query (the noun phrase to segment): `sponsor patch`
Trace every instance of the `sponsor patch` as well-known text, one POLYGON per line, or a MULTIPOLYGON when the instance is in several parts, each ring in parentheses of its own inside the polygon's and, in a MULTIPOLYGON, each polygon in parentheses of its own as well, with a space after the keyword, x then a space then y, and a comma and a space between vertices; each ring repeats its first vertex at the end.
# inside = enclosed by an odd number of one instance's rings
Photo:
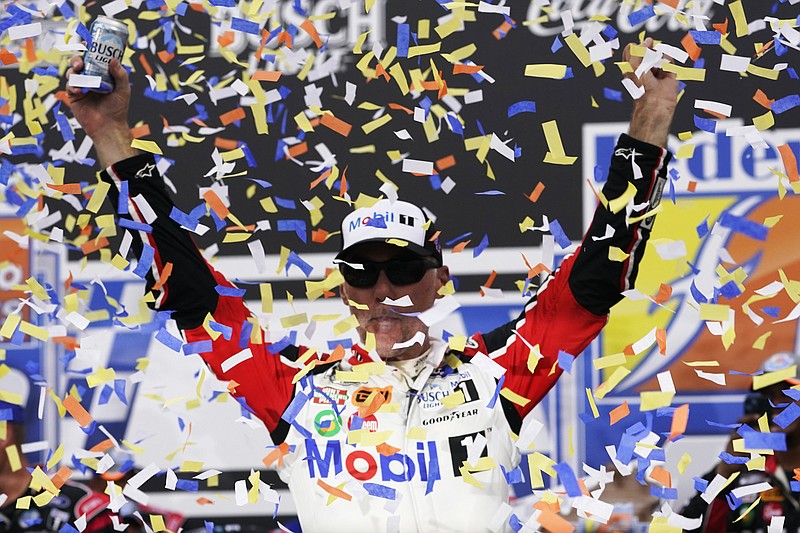
POLYGON ((358 406, 365 405, 370 396, 374 392, 376 392, 384 398, 384 403, 390 403, 392 396, 392 386, 388 386, 383 388, 369 387, 361 387, 354 392, 351 400, 353 405, 358 406))
POLYGON ((333 387, 327 386, 314 390, 313 404, 329 404, 334 403, 338 406, 344 405, 348 397, 347 391, 333 387))

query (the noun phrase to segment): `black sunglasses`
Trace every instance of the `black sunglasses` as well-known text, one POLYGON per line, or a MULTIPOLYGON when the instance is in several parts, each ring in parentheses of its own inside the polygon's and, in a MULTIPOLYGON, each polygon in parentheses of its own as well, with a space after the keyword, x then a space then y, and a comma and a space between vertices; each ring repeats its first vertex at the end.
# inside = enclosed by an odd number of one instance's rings
POLYGON ((410 258, 406 259, 394 259, 382 262, 365 261, 339 262, 339 268, 346 282, 353 287, 364 288, 373 286, 377 281, 381 271, 385 272, 388 279, 393 285, 402 286, 414 284, 422 280, 427 270, 439 267, 435 262, 421 258, 410 258), (355 268, 359 265, 363 268, 355 268))

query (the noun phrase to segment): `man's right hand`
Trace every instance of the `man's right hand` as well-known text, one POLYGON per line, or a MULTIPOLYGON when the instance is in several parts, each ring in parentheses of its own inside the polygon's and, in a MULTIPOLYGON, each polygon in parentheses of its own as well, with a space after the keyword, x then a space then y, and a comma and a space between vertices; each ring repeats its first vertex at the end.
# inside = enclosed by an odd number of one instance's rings
POLYGON ((69 104, 77 121, 94 142, 101 168, 107 167, 121 160, 138 155, 138 151, 131 147, 131 136, 127 117, 131 92, 127 73, 116 58, 111 60, 109 71, 115 80, 115 88, 111 93, 105 94, 70 86, 69 81, 71 75, 82 73, 84 66, 81 56, 73 56, 69 62, 70 66, 66 73, 69 104))

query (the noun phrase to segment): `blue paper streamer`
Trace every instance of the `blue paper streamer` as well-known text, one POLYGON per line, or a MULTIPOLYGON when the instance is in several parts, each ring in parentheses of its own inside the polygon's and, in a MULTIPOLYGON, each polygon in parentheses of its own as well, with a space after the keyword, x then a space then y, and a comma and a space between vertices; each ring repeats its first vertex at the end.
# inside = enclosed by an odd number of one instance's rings
POLYGON ((549 224, 549 229, 559 247, 563 249, 568 248, 572 244, 569 238, 567 237, 560 224, 557 220, 552 220, 549 224))
POLYGON ((389 500, 396 500, 396 490, 390 487, 381 484, 365 482, 363 485, 364 489, 372 496, 373 496, 389 500))
POLYGON ((507 115, 509 118, 521 113, 536 113, 536 106, 535 101, 520 101, 513 104, 508 107, 507 115))
POLYGON ((174 351, 179 353, 183 344, 182 340, 174 336, 170 333, 164 328, 163 328, 158 331, 155 337, 155 339, 174 351))
POLYGON ((787 407, 782 410, 778 415, 774 416, 773 421, 782 428, 785 429, 800 416, 800 407, 795 403, 790 403, 787 407))
POLYGON ((290 424, 293 424, 296 418, 309 399, 309 397, 304 392, 300 391, 296 393, 296 394, 281 416, 283 420, 290 424))
POLYGON ((183 344, 183 352, 185 355, 202 353, 211 352, 213 349, 213 344, 211 340, 205 340, 189 343, 183 344))
POLYGON ((652 5, 649 5, 629 14, 628 19, 631 26, 636 26, 643 23, 649 19, 656 16, 655 11, 652 5))
POLYGON ((793 94, 776 100, 770 105, 770 109, 776 114, 780 114, 788 110, 800 105, 800 95, 796 94, 793 94))
POLYGON ((221 285, 216 285, 215 290, 218 294, 222 296, 239 297, 243 297, 247 290, 234 287, 229 287, 221 285))
POLYGON ((704 31, 690 30, 689 32, 696 44, 701 45, 719 45, 721 42, 721 32, 714 30, 708 30, 704 31))
POLYGON ((581 496, 582 492, 576 476, 569 464, 562 462, 553 467, 562 483, 566 491, 568 496, 574 497, 581 496))

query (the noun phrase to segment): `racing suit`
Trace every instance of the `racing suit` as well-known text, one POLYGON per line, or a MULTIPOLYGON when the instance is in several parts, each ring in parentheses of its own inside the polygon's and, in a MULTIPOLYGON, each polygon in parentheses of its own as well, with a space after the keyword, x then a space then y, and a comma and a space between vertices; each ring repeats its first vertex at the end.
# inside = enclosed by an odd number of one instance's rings
MULTIPOLYGON (((654 217, 628 222, 625 209, 614 213, 600 205, 579 250, 567 258, 524 307, 518 318, 485 334, 475 333, 462 351, 449 349, 446 343, 434 341, 426 357, 420 359, 417 378, 409 379, 395 367, 387 366, 361 346, 303 358, 310 348, 292 345, 288 338, 274 339, 255 325, 249 310, 228 280, 205 262, 189 235, 176 221, 192 224, 175 211, 151 156, 142 155, 119 162, 100 174, 127 192, 126 210, 119 224, 139 233, 144 246, 134 250, 140 259, 136 271, 147 279, 155 309, 172 310, 178 326, 220 379, 236 382, 235 392, 266 425, 277 447, 264 461, 275 464, 294 496, 304 531, 485 531, 495 521, 507 528, 502 510, 510 489, 505 475, 520 461, 510 432, 519 433, 523 417, 539 402, 563 372, 557 363, 560 350, 576 357, 604 327, 610 307, 620 300, 622 291, 632 288, 654 217), (630 255, 623 261, 609 260, 610 245, 630 255), (298 362, 315 367, 296 383, 292 380, 302 366, 298 362), (528 366, 532 351, 541 354, 532 373, 528 366), (172 263, 172 274, 163 282, 166 264, 172 263)), ((631 182, 635 189, 633 218, 658 206, 670 156, 667 150, 621 135, 603 192, 607 199, 622 197, 631 182)))

